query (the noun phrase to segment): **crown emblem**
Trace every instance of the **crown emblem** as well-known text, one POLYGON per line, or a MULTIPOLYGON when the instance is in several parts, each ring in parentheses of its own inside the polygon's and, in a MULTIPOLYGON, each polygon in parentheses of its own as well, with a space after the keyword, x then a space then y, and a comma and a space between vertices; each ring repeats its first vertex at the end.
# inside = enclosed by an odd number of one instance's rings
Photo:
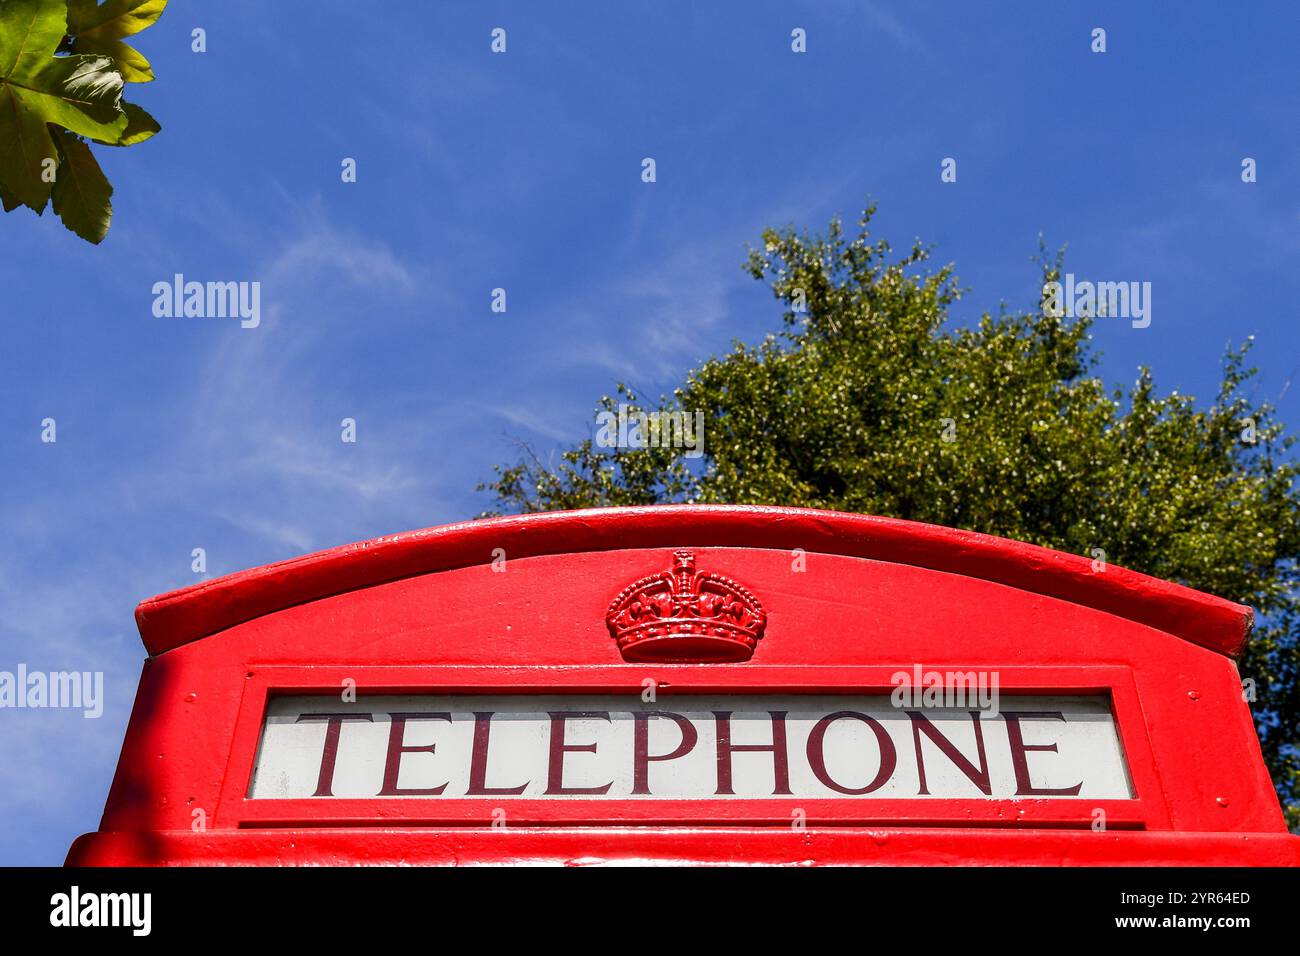
POLYGON ((625 660, 633 662, 737 662, 749 660, 763 632, 767 616, 758 600, 740 584, 720 575, 697 571, 692 550, 675 550, 672 568, 640 579, 626 587, 610 604, 605 621, 625 660))

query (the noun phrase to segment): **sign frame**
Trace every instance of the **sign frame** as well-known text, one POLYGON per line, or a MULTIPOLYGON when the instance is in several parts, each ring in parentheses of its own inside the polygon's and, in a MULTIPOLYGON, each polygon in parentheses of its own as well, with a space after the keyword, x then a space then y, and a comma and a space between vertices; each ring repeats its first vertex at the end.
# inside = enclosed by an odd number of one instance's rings
MULTIPOLYGON (((681 694, 889 694, 895 687, 890 676, 909 668, 901 664, 842 667, 810 665, 748 665, 742 670, 723 672, 685 665, 624 665, 526 668, 446 666, 250 666, 214 823, 219 826, 351 827, 368 825, 376 819, 398 826, 490 826, 494 809, 505 808, 512 826, 609 826, 612 821, 648 825, 735 826, 789 826, 794 809, 805 812, 807 825, 858 825, 999 826, 1090 828, 1091 820, 1076 798, 830 798, 781 797, 712 799, 616 798, 550 800, 515 797, 295 798, 251 798, 247 796, 270 696, 338 696, 345 679, 355 680, 358 698, 403 694, 640 694, 646 677, 655 679, 661 703, 681 694)), ((1088 814, 1100 808, 1109 830, 1170 829, 1170 811, 1160 787, 1145 717, 1130 668, 1119 666, 1012 666, 998 668, 1002 704, 1021 694, 1107 695, 1134 797, 1086 801, 1088 814)))

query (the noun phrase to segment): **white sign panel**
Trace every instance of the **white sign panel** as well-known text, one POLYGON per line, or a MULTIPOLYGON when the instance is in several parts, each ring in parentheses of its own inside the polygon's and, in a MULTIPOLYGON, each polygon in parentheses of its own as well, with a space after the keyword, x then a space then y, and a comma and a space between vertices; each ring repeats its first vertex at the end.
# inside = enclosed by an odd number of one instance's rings
POLYGON ((271 698, 248 796, 255 799, 329 798, 542 798, 546 799, 757 798, 881 799, 984 798, 1128 799, 1132 793, 1108 698, 1095 696, 1002 697, 997 711, 950 707, 895 707, 889 695, 663 695, 651 704, 634 695, 516 695, 504 696, 375 696, 348 703, 318 695, 271 698))

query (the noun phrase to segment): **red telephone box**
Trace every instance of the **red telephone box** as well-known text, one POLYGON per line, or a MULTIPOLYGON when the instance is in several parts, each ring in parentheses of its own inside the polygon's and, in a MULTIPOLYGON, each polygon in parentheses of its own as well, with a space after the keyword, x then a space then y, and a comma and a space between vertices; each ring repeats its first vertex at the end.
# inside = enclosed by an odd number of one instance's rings
POLYGON ((1300 839, 1288 834, 1263 761, 1235 662, 1249 634, 1251 609, 1120 568, 990 536, 890 519, 771 507, 666 506, 542 514, 474 522, 384 537, 220 578, 143 602, 135 615, 149 655, 100 828, 73 843, 69 865, 228 864, 480 864, 622 862, 669 863, 1297 865, 1300 839))

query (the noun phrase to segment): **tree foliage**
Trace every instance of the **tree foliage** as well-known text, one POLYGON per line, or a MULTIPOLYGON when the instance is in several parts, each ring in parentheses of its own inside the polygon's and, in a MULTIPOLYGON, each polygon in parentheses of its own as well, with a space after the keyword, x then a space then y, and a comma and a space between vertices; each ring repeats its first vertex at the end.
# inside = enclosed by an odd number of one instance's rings
POLYGON ((149 138, 161 128, 141 107, 123 101, 123 83, 152 81, 153 74, 145 57, 122 40, 153 24, 161 14, 168 0, 107 0, 102 6, 94 0, 0 0, 0 199, 6 213, 24 205, 41 215, 49 204, 67 228, 96 245, 107 235, 111 219, 111 187, 87 141, 110 146, 132 146, 149 138))
MULTIPOLYGON (((871 206, 850 238, 836 219, 823 237, 769 229, 745 265, 755 279, 767 281, 784 308, 783 327, 760 342, 705 361, 670 395, 645 405, 626 384, 601 400, 597 411, 616 412, 619 402, 644 411, 704 413, 704 456, 692 464, 674 447, 603 447, 590 437, 544 463, 532 450, 479 488, 494 493, 500 510, 516 512, 677 502, 789 505, 891 516, 983 532, 1086 555, 1102 548, 1107 561, 1251 605, 1258 622, 1240 670, 1256 682, 1256 722, 1265 755, 1292 825, 1300 821, 1300 757, 1296 749, 1300 709, 1300 597, 1296 588, 1300 525, 1291 443, 1268 402, 1253 402, 1242 390, 1256 370, 1246 365, 1250 341, 1227 351, 1219 391, 1207 408, 1177 391, 1161 395, 1145 366, 1128 389, 1110 389, 1096 376, 1090 318, 1065 319, 1040 305, 1026 312, 985 314, 972 326, 950 324, 949 309, 962 296, 951 267, 928 267, 929 250, 919 243, 895 260, 887 243, 870 235, 871 206)), ((1061 274, 1062 256, 1038 258, 1045 284, 1061 274)))

